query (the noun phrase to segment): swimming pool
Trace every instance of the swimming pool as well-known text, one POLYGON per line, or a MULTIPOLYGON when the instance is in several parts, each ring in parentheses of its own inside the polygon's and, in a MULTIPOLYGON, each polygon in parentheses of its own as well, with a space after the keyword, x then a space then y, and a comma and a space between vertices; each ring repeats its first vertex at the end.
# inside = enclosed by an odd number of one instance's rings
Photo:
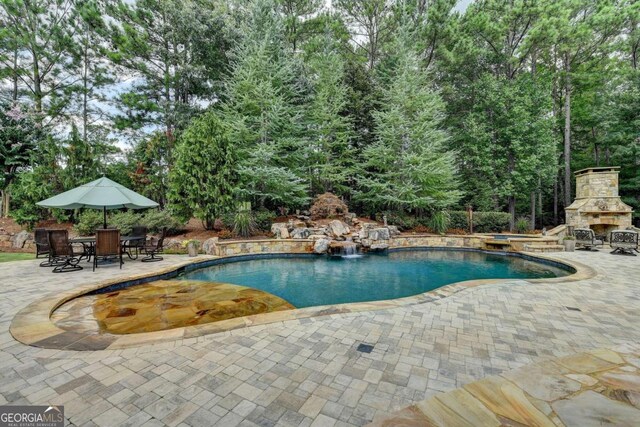
POLYGON ((519 256, 512 256, 476 251, 450 250, 404 250, 390 252, 384 255, 367 255, 363 257, 345 259, 317 256, 241 260, 200 269, 183 274, 178 279, 227 283, 255 288, 282 298, 298 308, 335 304, 393 299, 420 294, 452 283, 475 279, 534 279, 566 276, 572 272, 557 265, 539 262, 519 256))

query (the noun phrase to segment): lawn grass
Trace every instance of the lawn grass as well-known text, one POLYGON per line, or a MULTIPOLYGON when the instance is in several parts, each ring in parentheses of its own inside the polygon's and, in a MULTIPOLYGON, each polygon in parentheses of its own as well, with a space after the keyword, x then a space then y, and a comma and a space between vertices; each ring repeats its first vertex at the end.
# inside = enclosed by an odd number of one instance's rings
POLYGON ((0 252, 0 263, 5 262, 24 260, 34 259, 34 254, 28 253, 6 253, 0 252))

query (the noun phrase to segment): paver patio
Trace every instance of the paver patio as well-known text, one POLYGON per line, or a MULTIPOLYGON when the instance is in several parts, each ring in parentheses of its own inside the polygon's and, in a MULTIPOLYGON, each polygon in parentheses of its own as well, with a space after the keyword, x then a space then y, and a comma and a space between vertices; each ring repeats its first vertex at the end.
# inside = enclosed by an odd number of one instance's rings
POLYGON ((212 335, 126 349, 78 352, 31 347, 15 341, 8 331, 11 320, 20 309, 50 292, 68 290, 93 281, 163 268, 184 261, 184 257, 168 257, 159 264, 126 263, 122 271, 112 268, 61 275, 37 267, 35 260, 0 264, 2 282, 0 308, 0 404, 63 404, 70 424, 79 425, 340 425, 362 425, 437 394, 535 362, 592 349, 640 342, 640 257, 620 257, 603 252, 554 253, 557 258, 577 261, 595 268, 599 275, 587 280, 562 283, 532 283, 522 280, 477 286, 430 303, 366 312, 339 314, 255 326, 212 335), (371 354, 355 350, 360 342, 375 345, 371 354))

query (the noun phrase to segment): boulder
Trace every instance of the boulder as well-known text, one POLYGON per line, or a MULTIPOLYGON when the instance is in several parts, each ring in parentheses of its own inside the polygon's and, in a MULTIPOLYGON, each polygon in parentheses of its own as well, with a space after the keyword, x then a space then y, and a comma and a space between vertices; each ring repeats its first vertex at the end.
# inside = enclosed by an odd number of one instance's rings
POLYGON ((370 229, 368 232, 368 237, 369 239, 374 241, 381 240, 389 240, 390 238, 390 233, 388 228, 376 228, 374 229, 370 229))
POLYGON ((328 225, 328 233, 335 238, 338 238, 350 233, 350 229, 346 224, 341 221, 337 220, 332 220, 328 225))
POLYGON ((296 228, 303 228, 307 227, 307 225, 305 221, 297 220, 290 219, 287 224, 287 227, 290 232, 296 228))
POLYGON ((219 240, 219 238, 217 237, 213 237, 208 239, 204 241, 202 245, 202 249, 205 254, 212 255, 217 255, 217 244, 219 240))
POLYGON ((307 239, 311 234, 311 230, 305 227, 299 227, 292 230, 291 234, 291 238, 296 239, 307 239))
POLYGON ((168 239, 164 241, 164 248, 167 249, 181 249, 182 247, 182 241, 177 239, 168 239))
POLYGON ((312 240, 327 239, 327 236, 323 234, 310 234, 308 237, 309 240, 312 240))
POLYGON ((389 245, 386 243, 377 243, 375 244, 371 244, 369 248, 370 251, 381 251, 385 250, 389 248, 389 245))
POLYGON ((271 227, 271 232, 274 234, 277 239, 286 239, 290 238, 290 236, 287 223, 273 223, 271 227))
POLYGON ((12 238, 12 247, 15 248, 23 248, 24 245, 27 240, 32 239, 32 238, 31 234, 24 230, 22 230, 12 238))
POLYGON ((325 237, 322 238, 317 240, 316 241, 314 245, 313 252, 317 254, 323 254, 327 252, 329 248, 330 240, 325 237))
POLYGON ((391 226, 387 226, 388 229, 391 236, 397 236, 401 234, 397 226, 389 225, 391 226))

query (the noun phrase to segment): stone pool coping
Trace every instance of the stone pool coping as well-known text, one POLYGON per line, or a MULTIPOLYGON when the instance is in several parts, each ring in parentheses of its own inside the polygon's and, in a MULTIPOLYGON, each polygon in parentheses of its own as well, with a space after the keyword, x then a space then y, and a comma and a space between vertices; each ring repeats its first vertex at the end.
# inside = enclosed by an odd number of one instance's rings
POLYGON ((395 308, 437 301, 464 290, 482 285, 501 284, 517 281, 527 283, 557 283, 578 281, 593 277, 597 274, 591 267, 573 261, 559 260, 548 256, 532 255, 521 252, 508 252, 486 251, 471 248, 457 247, 393 247, 389 251, 432 250, 475 251, 511 256, 523 257, 530 260, 564 266, 574 270, 573 274, 561 277, 541 279, 486 279, 457 282, 418 295, 389 300, 340 304, 311 307, 245 316, 201 325, 188 326, 161 331, 123 335, 107 334, 93 334, 70 331, 60 328, 51 321, 51 315, 59 307, 72 299, 109 287, 122 287, 157 280, 172 278, 184 271, 199 268, 204 264, 215 265, 219 259, 221 264, 230 259, 247 259, 273 256, 298 257, 305 254, 273 253, 226 256, 222 257, 206 256, 199 256, 157 271, 123 278, 106 280, 83 286, 67 291, 48 295, 31 303, 17 313, 13 319, 9 329, 12 336, 21 343, 42 348, 87 351, 122 349, 202 336, 246 327, 327 315, 352 313, 365 311, 395 308))

